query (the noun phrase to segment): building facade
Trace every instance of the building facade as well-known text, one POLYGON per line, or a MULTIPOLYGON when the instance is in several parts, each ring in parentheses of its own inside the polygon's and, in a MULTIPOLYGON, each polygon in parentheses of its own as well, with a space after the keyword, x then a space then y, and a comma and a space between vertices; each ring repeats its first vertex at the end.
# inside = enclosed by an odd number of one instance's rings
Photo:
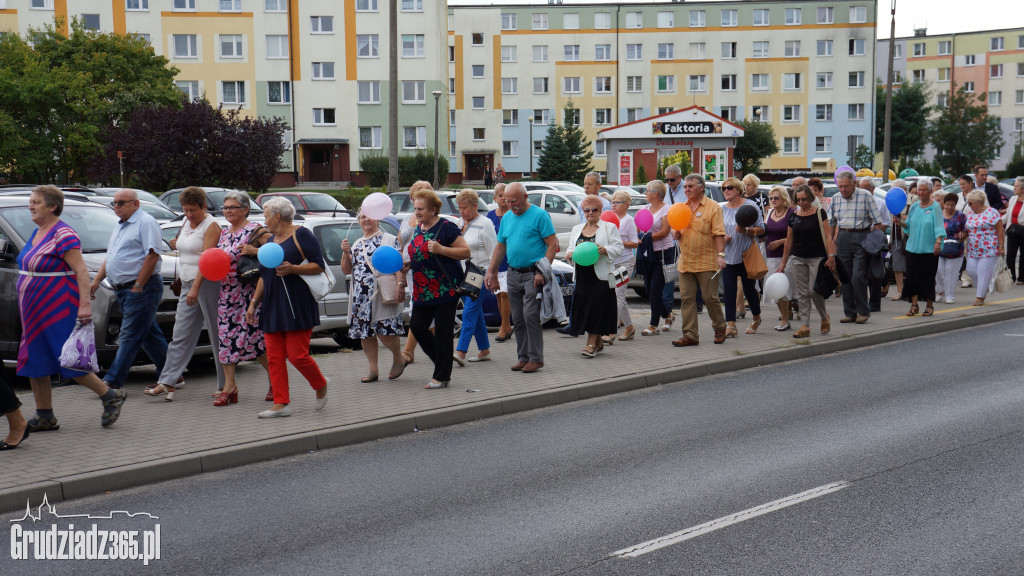
MULTIPOLYGON (((1008 29, 928 36, 925 29, 917 30, 915 36, 894 38, 894 74, 897 82, 928 82, 933 86, 932 105, 939 107, 946 106, 953 91, 964 85, 969 93, 986 94, 989 113, 1000 117, 1003 134, 1004 144, 991 163, 991 168, 1002 171, 1013 156, 1014 146, 1020 147, 1024 127, 1024 28, 1008 29)), ((878 39, 876 70, 879 82, 885 84, 888 67, 890 39, 878 39)), ((929 146, 924 155, 929 159, 934 158, 934 149, 929 146)))

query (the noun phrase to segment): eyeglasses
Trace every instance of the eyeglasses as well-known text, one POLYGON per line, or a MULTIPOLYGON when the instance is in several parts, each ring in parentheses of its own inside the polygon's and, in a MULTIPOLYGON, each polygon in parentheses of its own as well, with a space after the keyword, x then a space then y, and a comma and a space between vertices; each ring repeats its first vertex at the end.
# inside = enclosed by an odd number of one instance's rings
POLYGON ((726 185, 728 186, 723 186, 723 190, 738 190, 740 189, 736 187, 731 185, 726 185))
POLYGON ((221 209, 224 211, 231 211, 238 210, 242 209, 242 206, 230 206, 226 205, 221 209))
POLYGON ((782 199, 778 196, 770 196, 769 199, 772 200, 779 200, 782 199))
POLYGON ((599 212, 602 210, 599 208, 584 208, 583 211, 585 213, 592 213, 599 212))
POLYGON ((111 205, 118 208, 123 206, 132 202, 134 202, 137 200, 121 200, 117 201, 112 201, 111 205))
POLYGON ((810 202, 812 201, 808 198, 804 197, 798 197, 794 199, 796 200, 795 201, 799 203, 802 202, 810 202))
POLYGON ((628 203, 625 201, 612 201, 611 204, 615 205, 619 205, 626 204, 628 203))
POLYGON ((670 182, 675 182, 679 181, 679 178, 666 178, 666 181, 672 183, 670 182))

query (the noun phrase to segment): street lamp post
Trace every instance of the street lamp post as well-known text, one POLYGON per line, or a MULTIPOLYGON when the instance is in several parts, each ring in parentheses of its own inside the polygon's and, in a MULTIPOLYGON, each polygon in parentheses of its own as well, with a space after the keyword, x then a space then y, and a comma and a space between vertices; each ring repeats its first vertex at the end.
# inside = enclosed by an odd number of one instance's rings
POLYGON ((439 153, 438 148, 439 119, 438 110, 439 99, 442 93, 439 89, 432 92, 435 100, 435 123, 434 146, 434 170, 433 187, 435 190, 439 188, 439 181, 438 158, 439 153))
POLYGON ((530 178, 533 179, 533 162, 534 150, 533 133, 534 117, 530 116, 528 120, 530 129, 529 153, 530 165, 530 178))

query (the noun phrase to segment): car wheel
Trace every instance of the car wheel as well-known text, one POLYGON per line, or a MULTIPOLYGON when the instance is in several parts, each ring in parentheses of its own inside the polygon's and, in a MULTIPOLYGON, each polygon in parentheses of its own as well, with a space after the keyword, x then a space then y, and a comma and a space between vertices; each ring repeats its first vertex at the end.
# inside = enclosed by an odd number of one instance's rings
POLYGON ((464 305, 463 301, 461 297, 459 297, 457 305, 454 328, 453 332, 453 336, 457 337, 461 334, 462 322, 462 318, 464 305))

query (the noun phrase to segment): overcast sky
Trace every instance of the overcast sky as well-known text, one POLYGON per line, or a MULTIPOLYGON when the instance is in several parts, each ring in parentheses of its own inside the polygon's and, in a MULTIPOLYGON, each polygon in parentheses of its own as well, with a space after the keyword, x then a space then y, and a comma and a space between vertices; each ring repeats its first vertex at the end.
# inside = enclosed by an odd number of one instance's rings
MULTIPOLYGON (((897 0, 896 37, 912 36, 914 27, 927 27, 929 34, 944 34, 948 33, 1024 27, 1024 7, 1013 0, 897 0)), ((888 38, 890 26, 890 1, 884 0, 878 4, 879 38, 888 38)), ((547 0, 503 0, 492 4, 496 5, 523 4, 546 5, 547 0)), ((449 0, 449 5, 488 5, 492 3, 476 0, 449 0)), ((582 3, 589 4, 602 2, 600 0, 592 0, 582 3)), ((573 4, 572 0, 564 0, 565 5, 573 4)))

